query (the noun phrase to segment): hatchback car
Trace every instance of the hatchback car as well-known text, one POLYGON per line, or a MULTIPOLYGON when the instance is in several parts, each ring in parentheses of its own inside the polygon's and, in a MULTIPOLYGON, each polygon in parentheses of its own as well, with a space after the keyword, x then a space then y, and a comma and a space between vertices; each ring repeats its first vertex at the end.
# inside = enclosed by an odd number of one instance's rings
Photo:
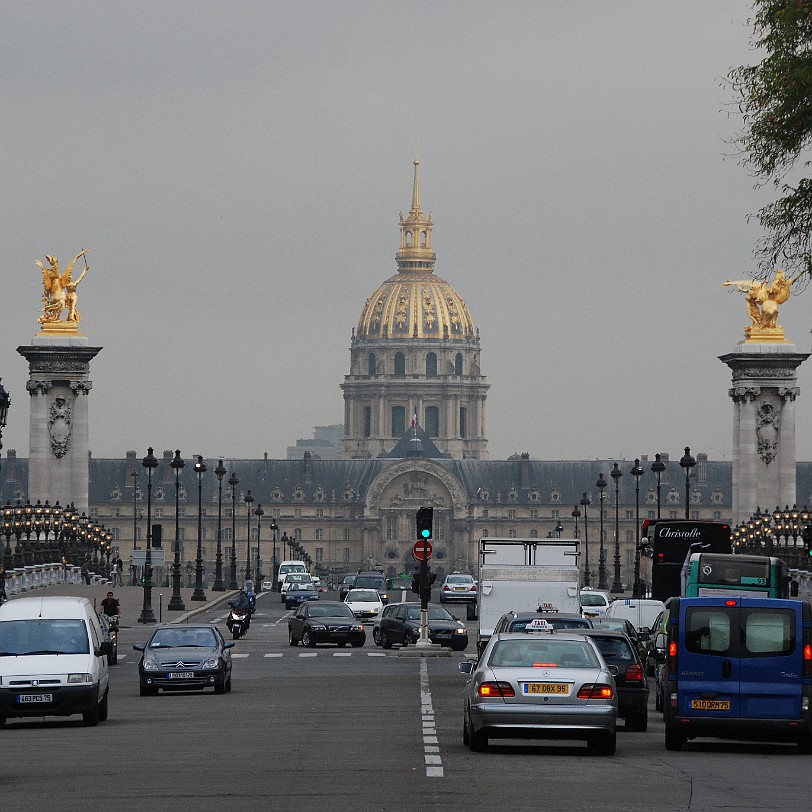
POLYGON ((136 644, 132 648, 143 653, 138 666, 141 696, 156 695, 160 689, 169 690, 201 690, 211 686, 218 695, 231 692, 232 662, 230 650, 235 645, 233 641, 226 641, 216 627, 209 624, 194 625, 170 625, 157 627, 146 644, 136 644))
POLYGON ((302 604, 288 621, 289 637, 289 645, 296 646, 299 642, 308 647, 313 647, 318 643, 334 643, 340 646, 350 645, 354 647, 362 647, 367 639, 363 624, 357 620, 348 606, 344 602, 326 601, 302 604))
POLYGON ((558 632, 499 634, 491 637, 479 661, 468 660, 458 664, 459 671, 470 675, 464 693, 463 742, 473 751, 486 750, 490 740, 496 738, 540 738, 585 740, 590 749, 601 755, 613 755, 616 748, 617 697, 614 679, 615 666, 606 665, 593 641, 582 636, 558 632))
POLYGON ((446 576, 440 588, 440 603, 452 602, 476 603, 477 599, 476 580, 470 575, 457 573, 453 573, 446 576))
POLYGON ((319 600, 319 592, 314 582, 308 583, 293 583, 284 594, 285 606, 288 610, 294 608, 307 601, 315 601, 319 600))
POLYGON ((383 603, 378 592, 374 589, 353 588, 348 593, 343 602, 349 607, 356 618, 363 620, 373 620, 380 615, 383 608, 383 603))
POLYGON ((624 633, 607 629, 594 629, 581 632, 594 641, 606 664, 617 666, 618 672, 615 676, 618 699, 618 716, 625 720, 625 726, 633 731, 643 732, 647 731, 649 688, 644 672, 644 665, 633 643, 624 633))
MULTIPOLYGON (((377 640, 373 631, 373 637, 376 643, 386 649, 397 643, 405 646, 411 643, 416 643, 420 638, 421 614, 421 604, 417 602, 406 602, 398 604, 391 604, 386 607, 380 621, 377 640)), ((463 651, 468 646, 468 634, 465 625, 440 605, 428 603, 428 636, 431 643, 442 645, 456 651, 463 651)))
POLYGON ((604 615, 612 600, 610 594, 603 591, 585 588, 580 591, 580 599, 583 613, 586 617, 593 618, 604 615))

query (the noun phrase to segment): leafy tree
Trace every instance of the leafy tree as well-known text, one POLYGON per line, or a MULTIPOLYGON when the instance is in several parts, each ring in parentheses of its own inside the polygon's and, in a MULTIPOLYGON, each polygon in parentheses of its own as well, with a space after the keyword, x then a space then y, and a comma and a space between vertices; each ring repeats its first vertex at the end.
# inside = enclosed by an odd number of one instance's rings
POLYGON ((812 0, 754 0, 753 34, 750 43, 767 54, 759 64, 735 68, 727 75, 736 95, 745 126, 736 139, 741 161, 757 179, 757 188, 771 182, 780 192, 780 198, 759 210, 756 215, 766 233, 758 242, 755 253, 761 272, 768 275, 777 263, 788 270, 788 277, 804 271, 812 278, 812 178, 793 179, 811 165, 810 161, 802 157, 812 144, 812 0))

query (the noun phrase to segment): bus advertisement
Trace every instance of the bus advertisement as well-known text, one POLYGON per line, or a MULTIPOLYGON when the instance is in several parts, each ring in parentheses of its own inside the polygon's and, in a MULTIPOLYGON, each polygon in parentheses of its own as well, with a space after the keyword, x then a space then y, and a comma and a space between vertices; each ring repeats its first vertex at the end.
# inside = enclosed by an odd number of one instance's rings
POLYGON ((716 554, 704 553, 693 553, 690 557, 686 582, 685 597, 692 597, 746 595, 755 597, 776 598, 789 598, 794 590, 797 596, 797 583, 793 589, 786 562, 778 558, 765 556, 716 554))
POLYGON ((711 521, 666 519, 668 520, 646 520, 643 524, 642 532, 647 539, 652 554, 651 583, 651 598, 664 601, 671 597, 679 597, 682 591, 681 574, 689 553, 696 552, 728 554, 732 553, 730 524, 711 521))

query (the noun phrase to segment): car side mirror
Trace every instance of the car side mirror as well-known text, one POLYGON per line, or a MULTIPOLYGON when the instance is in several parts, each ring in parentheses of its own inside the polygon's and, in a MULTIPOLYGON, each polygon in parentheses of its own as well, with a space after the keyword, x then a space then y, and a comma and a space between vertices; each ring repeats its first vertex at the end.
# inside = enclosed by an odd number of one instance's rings
POLYGON ((235 647, 235 643, 232 639, 232 641, 226 641, 224 644, 224 649, 228 649, 233 648, 235 647))
POLYGON ((651 634, 651 630, 646 627, 640 627, 638 630, 638 635, 641 641, 646 642, 650 640, 651 634))
POLYGON ((655 647, 659 650, 665 650, 667 643, 667 639, 664 633, 661 632, 656 635, 655 642, 655 647))
POLYGON ((468 675, 472 674, 476 666, 476 660, 468 659, 459 663, 458 664, 458 671, 468 675))
POLYGON ((133 647, 134 650, 143 652, 145 649, 145 644, 134 644, 133 647))

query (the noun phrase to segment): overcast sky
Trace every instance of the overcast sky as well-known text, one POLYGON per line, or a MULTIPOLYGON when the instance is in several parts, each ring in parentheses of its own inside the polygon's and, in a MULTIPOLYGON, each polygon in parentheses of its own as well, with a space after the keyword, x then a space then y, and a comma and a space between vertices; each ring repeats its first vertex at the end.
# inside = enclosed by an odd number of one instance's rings
MULTIPOLYGON (((730 68, 759 59, 751 49, 748 0, 581 2, 33 2, 3 2, 0 41, 0 232, 2 243, 0 375, 13 400, 3 446, 28 456, 27 362, 15 352, 36 334, 43 278, 34 261, 56 253, 62 265, 88 246, 90 269, 80 287, 81 329, 102 351, 91 364, 90 442, 96 458, 180 447, 184 455, 279 458, 314 426, 343 422, 342 382, 349 368, 349 339, 365 301, 395 269, 399 211, 409 210, 415 143, 419 144, 422 208, 433 211, 436 272, 463 296, 481 336, 481 368, 488 381, 487 432, 492 460, 523 451, 542 459, 627 458, 663 451, 679 458, 685 445, 714 459, 731 459, 730 370, 717 359, 737 345, 747 320, 743 296, 720 287, 725 278, 749 278, 759 229, 745 217, 769 199, 737 163, 727 142, 740 124, 723 80, 730 68)), ((798 459, 812 459, 812 360, 799 369, 798 459)), ((810 350, 808 307, 801 295, 782 307, 780 321, 800 352, 810 350)))

